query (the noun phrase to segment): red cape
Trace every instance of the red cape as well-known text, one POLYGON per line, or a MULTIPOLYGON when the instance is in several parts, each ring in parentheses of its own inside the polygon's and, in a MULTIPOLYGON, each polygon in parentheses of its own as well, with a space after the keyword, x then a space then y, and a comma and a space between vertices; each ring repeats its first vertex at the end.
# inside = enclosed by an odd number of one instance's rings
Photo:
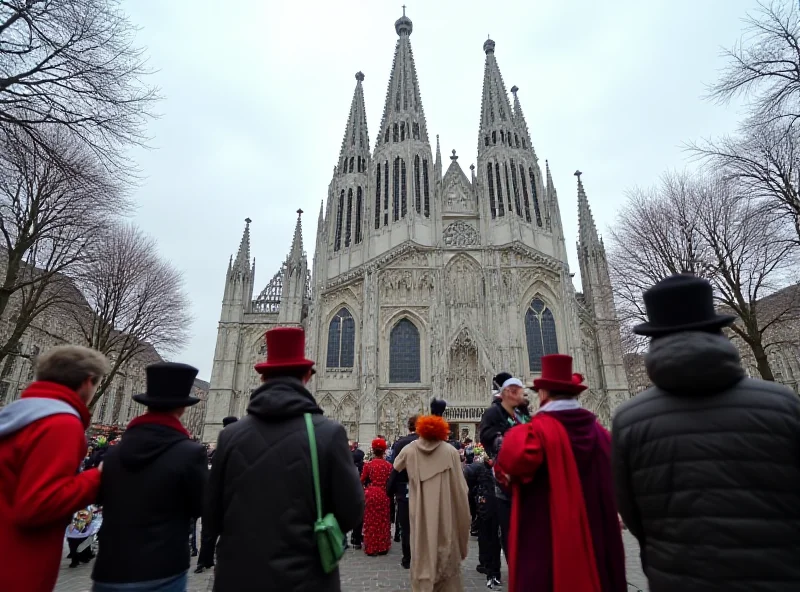
POLYGON ((579 474, 567 432, 561 423, 546 413, 539 413, 527 424, 514 427, 507 432, 495 468, 495 473, 500 481, 505 481, 512 486, 512 508, 509 539, 509 592, 522 592, 516 585, 520 520, 520 504, 519 485, 532 481, 537 469, 546 461, 550 482, 549 502, 553 557, 553 592, 601 592, 601 586, 598 574, 588 517, 579 474))

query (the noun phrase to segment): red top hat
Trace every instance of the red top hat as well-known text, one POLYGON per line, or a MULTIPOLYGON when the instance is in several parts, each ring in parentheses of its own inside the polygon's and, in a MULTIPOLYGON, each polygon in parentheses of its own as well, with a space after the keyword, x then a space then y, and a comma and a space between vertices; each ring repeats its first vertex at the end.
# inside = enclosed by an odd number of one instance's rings
POLYGON ((560 354, 552 354, 541 357, 542 367, 542 372, 541 377, 534 380, 533 385, 534 391, 541 388, 553 391, 573 394, 577 395, 589 387, 583 384, 584 377, 580 374, 572 372, 572 364, 573 360, 571 356, 560 354))
POLYGON ((309 369, 315 365, 314 361, 305 358, 305 334, 303 329, 295 327, 279 327, 266 332, 267 360, 254 366, 255 370, 260 374, 267 374, 279 369, 298 369, 305 368, 309 369))

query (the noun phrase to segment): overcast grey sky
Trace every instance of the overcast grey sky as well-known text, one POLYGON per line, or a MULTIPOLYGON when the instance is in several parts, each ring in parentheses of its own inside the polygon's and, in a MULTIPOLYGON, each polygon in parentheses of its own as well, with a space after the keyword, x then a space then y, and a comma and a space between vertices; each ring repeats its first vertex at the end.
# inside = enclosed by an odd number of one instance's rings
MULTIPOLYGON (((357 70, 363 71, 371 147, 380 121, 396 39, 393 23, 402 13, 401 2, 341 0, 337 2, 242 0, 231 4, 201 0, 131 0, 125 5, 133 21, 142 27, 138 40, 146 46, 165 100, 159 105, 160 118, 149 125, 155 149, 134 155, 147 178, 135 194, 139 205, 136 222, 159 241, 160 250, 184 273, 195 319, 189 346, 175 358, 198 366, 201 378, 210 378, 226 268, 230 255, 236 252, 246 216, 252 218, 252 253, 256 260, 256 294, 270 280, 289 250, 297 207, 304 208, 304 237, 310 263, 315 240, 317 216, 339 153, 357 70)), ((444 160, 454 148, 465 171, 475 161, 484 58, 482 44, 489 33, 496 43, 496 55, 507 89, 516 84, 541 167, 548 158, 558 193, 569 247, 574 244, 577 222, 575 169, 579 167, 600 231, 610 226, 627 188, 652 184, 665 169, 686 166, 682 142, 735 130, 737 111, 702 101, 704 85, 714 80, 721 65, 720 46, 730 47, 741 35, 741 18, 756 5, 755 0, 507 0, 498 2, 464 0, 408 1, 407 14, 415 23, 411 39, 431 142, 439 133, 444 160)), ((574 247, 570 251, 571 267, 578 271, 574 247)))

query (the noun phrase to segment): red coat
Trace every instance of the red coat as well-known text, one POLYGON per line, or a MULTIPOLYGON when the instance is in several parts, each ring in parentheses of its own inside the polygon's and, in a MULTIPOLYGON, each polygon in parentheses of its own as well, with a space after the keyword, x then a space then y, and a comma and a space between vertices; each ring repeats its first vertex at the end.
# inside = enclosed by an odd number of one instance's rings
POLYGON ((79 474, 78 470, 88 450, 84 431, 90 420, 89 410, 73 390, 58 384, 40 381, 31 384, 21 395, 21 399, 0 410, 0 536, 0 587, 5 592, 51 592, 56 584, 66 528, 73 513, 95 501, 100 482, 100 471, 92 469, 79 474), (40 419, 30 412, 31 406, 38 406, 40 419), (48 404, 54 409, 42 411, 48 404), (81 418, 70 412, 70 406, 81 418))

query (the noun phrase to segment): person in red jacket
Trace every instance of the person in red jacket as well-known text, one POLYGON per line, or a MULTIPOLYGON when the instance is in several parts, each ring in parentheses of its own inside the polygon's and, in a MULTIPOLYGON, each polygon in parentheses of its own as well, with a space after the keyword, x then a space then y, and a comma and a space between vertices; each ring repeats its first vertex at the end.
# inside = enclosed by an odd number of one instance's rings
POLYGON ((102 377, 109 369, 108 361, 100 352, 80 346, 58 346, 39 356, 35 364, 35 381, 24 390, 20 398, 0 410, 0 539, 0 588, 5 592, 51 592, 56 584, 66 528, 73 513, 95 501, 100 483, 101 467, 78 472, 88 449, 84 430, 89 426, 91 415, 87 405, 95 393, 102 377))

